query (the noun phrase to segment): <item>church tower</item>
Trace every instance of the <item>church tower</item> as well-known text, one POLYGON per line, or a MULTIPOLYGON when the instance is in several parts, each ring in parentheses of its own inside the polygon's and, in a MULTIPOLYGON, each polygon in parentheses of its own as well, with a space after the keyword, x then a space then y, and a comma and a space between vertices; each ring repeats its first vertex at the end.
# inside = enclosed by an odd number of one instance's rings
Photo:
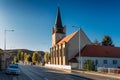
POLYGON ((56 19, 55 24, 52 30, 52 48, 55 44, 56 46, 56 42, 57 43, 66 36, 66 27, 63 27, 61 18, 60 11, 59 7, 58 7, 56 19))

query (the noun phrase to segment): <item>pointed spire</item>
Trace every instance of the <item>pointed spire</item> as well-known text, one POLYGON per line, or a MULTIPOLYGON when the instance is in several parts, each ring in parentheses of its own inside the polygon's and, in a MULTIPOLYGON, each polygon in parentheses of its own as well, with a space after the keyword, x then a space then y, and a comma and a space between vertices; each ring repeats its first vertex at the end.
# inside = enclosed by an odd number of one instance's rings
POLYGON ((63 27, 62 24, 60 12, 59 6, 58 8, 57 14, 56 18, 55 27, 63 27))

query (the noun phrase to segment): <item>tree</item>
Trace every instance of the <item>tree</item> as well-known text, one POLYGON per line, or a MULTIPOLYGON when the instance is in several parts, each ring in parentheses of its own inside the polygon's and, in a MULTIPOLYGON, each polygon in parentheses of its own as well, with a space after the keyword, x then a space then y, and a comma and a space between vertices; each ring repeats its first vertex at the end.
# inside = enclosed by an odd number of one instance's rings
POLYGON ((84 69, 89 71, 93 71, 94 69, 94 62, 91 60, 86 60, 84 64, 84 69))
POLYGON ((26 59, 27 62, 29 62, 30 58, 30 54, 27 54, 26 59))
POLYGON ((49 52, 45 52, 44 55, 44 59, 45 63, 48 63, 49 61, 49 56, 50 58, 49 52))
POLYGON ((24 61, 24 53, 21 51, 20 57, 21 61, 24 61))
POLYGON ((17 56, 14 56, 14 63, 18 62, 18 60, 17 56))
POLYGON ((17 55, 18 63, 21 59, 21 52, 23 51, 19 50, 18 51, 17 55))
POLYGON ((106 35, 105 35, 102 41, 102 45, 109 46, 114 46, 112 40, 110 36, 106 35))
POLYGON ((32 62, 32 58, 29 54, 28 61, 31 62, 32 62))
POLYGON ((27 59, 27 53, 24 53, 24 63, 27 59))
POLYGON ((39 62, 40 60, 40 55, 36 50, 33 54, 32 58, 32 62, 39 62))

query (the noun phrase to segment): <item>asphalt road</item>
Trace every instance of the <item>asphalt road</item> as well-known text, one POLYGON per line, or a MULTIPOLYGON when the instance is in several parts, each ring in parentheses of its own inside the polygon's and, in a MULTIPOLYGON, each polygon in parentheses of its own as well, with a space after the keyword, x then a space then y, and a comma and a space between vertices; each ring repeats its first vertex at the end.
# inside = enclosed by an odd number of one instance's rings
POLYGON ((4 70, 3 72, 0 72, 0 80, 90 80, 90 79, 82 77, 75 76, 70 74, 64 73, 66 72, 51 69, 47 69, 43 67, 40 67, 28 65, 19 65, 19 66, 21 70, 21 74, 19 75, 9 75, 5 74, 4 70))
POLYGON ((68 74, 64 72, 56 70, 49 69, 43 68, 45 67, 41 67, 26 65, 20 65, 21 70, 23 71, 25 75, 27 75, 30 79, 31 80, 90 80, 90 79, 82 77, 80 77, 68 74))
POLYGON ((90 75, 83 73, 79 73, 73 72, 69 74, 59 70, 55 70, 42 67, 33 66, 29 65, 19 65, 19 66, 21 69, 21 74, 19 75, 7 75, 3 72, 0 72, 0 80, 119 80, 117 79, 111 78, 100 76, 90 75), (77 74, 76 76, 73 74, 77 74), (80 76, 77 76, 78 75, 80 76))
POLYGON ((0 70, 0 80, 30 80, 29 77, 27 77, 22 71, 20 75, 11 75, 5 74, 5 71, 3 71, 1 72, 0 70))

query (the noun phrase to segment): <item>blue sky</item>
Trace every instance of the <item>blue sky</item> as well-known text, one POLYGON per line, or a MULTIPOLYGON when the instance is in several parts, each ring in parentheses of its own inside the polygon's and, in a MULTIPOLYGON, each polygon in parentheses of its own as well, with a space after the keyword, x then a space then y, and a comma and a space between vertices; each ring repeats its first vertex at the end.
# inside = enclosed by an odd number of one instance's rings
POLYGON ((2 48, 3 50, 4 44, 4 30, 7 29, 13 29, 16 31, 12 32, 7 32, 6 36, 7 38, 7 49, 14 49, 18 48, 22 49, 39 50, 48 51, 51 46, 51 39, 52 27, 54 26, 56 17, 57 9, 58 5, 60 5, 60 8, 62 20, 63 25, 66 25, 67 29, 67 35, 68 35, 77 30, 79 29, 75 28, 72 28, 72 26, 81 26, 83 30, 90 39, 92 42, 96 39, 100 42, 101 42, 104 35, 109 35, 112 39, 115 46, 120 46, 120 1, 118 0, 0 0, 0 48, 2 48))

